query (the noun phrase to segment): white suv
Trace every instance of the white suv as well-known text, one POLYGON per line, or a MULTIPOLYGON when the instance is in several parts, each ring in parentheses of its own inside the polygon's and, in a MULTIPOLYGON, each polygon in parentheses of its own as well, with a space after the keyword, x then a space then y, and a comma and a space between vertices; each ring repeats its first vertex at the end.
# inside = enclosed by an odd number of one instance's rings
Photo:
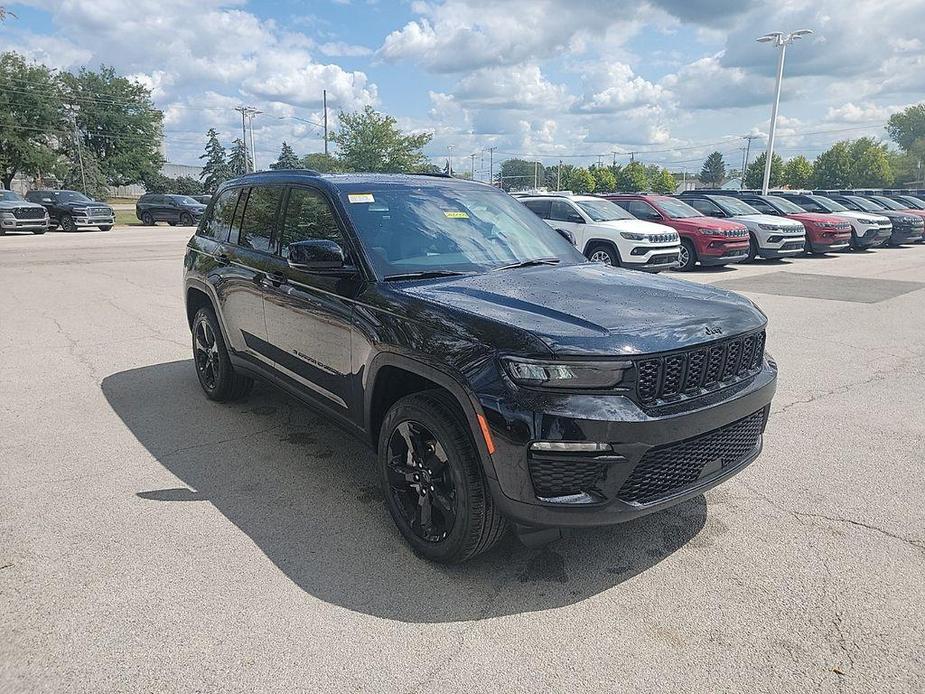
POLYGON ((555 229, 569 233, 578 249, 589 259, 611 265, 654 272, 677 266, 680 248, 678 233, 669 226, 636 219, 622 208, 609 201, 593 196, 558 194, 537 195, 517 196, 520 201, 555 229))

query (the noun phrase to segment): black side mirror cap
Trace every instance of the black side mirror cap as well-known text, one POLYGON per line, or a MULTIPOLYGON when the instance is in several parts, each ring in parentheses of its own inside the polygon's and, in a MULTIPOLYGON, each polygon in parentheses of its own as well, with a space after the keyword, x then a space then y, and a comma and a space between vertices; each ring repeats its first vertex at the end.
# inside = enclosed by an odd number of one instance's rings
POLYGON ((325 239, 299 241, 288 245, 288 263, 291 268, 307 272, 339 270, 344 268, 346 264, 345 253, 339 244, 333 241, 325 239))
POLYGON ((555 231, 560 234, 560 235, 571 243, 571 245, 575 246, 577 245, 576 240, 574 236, 570 231, 556 227, 555 231))
POLYGON ((585 223, 585 220, 579 214, 575 213, 569 213, 567 221, 571 223, 585 223))

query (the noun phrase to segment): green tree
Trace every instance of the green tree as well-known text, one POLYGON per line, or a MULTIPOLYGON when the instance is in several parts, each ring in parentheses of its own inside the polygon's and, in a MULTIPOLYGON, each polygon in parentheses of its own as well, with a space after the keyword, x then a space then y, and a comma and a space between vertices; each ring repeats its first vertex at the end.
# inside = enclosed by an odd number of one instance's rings
POLYGON ((647 190, 650 186, 650 182, 644 165, 637 161, 633 161, 622 167, 617 178, 617 189, 623 192, 635 192, 647 190))
POLYGON ((227 159, 227 154, 225 148, 218 139, 218 133, 214 128, 210 128, 207 134, 207 141, 204 154, 200 155, 199 160, 205 160, 200 176, 205 192, 213 194, 219 186, 231 176, 227 159))
POLYGON ((849 144, 849 156, 851 164, 850 187, 867 187, 888 186, 893 183, 894 177, 886 146, 871 137, 864 137, 855 140, 849 144))
POLYGON ((569 177, 574 167, 569 164, 556 164, 555 166, 547 167, 545 170, 544 185, 550 190, 568 190, 569 177))
POLYGON ((339 157, 348 169, 354 171, 399 173, 416 171, 428 161, 421 150, 432 140, 432 133, 423 133, 415 135, 404 134, 397 126, 397 121, 392 117, 377 112, 370 106, 366 106, 361 112, 338 114, 339 129, 329 137, 337 145, 339 157))
POLYGON ((76 74, 62 73, 61 80, 64 101, 77 108, 76 121, 85 147, 95 155, 110 185, 126 185, 142 181, 145 173, 159 170, 164 161, 161 152, 163 113, 154 107, 149 90, 139 83, 116 74, 113 68, 104 66, 97 72, 83 68, 76 74))
POLYGON ((592 166, 590 170, 595 180, 595 191, 600 192, 612 192, 616 190, 616 179, 610 167, 596 166, 592 166))
POLYGON ((841 188, 850 186, 852 177, 852 166, 849 143, 848 141, 841 141, 835 143, 827 150, 819 154, 813 163, 813 184, 819 188, 841 188))
POLYGON ((323 173, 332 173, 343 172, 347 170, 337 158, 328 154, 320 153, 309 153, 300 160, 299 168, 311 169, 323 173))
POLYGON ((662 168, 656 175, 651 177, 651 188, 653 192, 665 195, 672 194, 676 191, 677 183, 674 177, 668 169, 662 168))
POLYGON ((55 77, 47 67, 28 62, 21 56, 12 52, 0 53, 0 180, 5 188, 9 188, 15 175, 20 172, 29 175, 37 175, 51 170, 55 163, 55 146, 69 137, 63 104, 55 77))
POLYGON ((94 153, 82 149, 78 156, 75 139, 65 140, 53 170, 54 174, 61 183, 62 188, 81 191, 88 196, 95 199, 105 199, 108 195, 108 189, 106 177, 94 153))
MULTIPOLYGON (((765 163, 767 159, 767 153, 762 153, 753 161, 749 165, 746 172, 744 182, 746 188, 759 189, 762 187, 764 174, 765 163)), ((772 157, 771 168, 769 180, 769 187, 779 187, 783 182, 783 174, 784 164, 783 160, 776 152, 772 157)))
POLYGON ((269 169, 278 170, 297 169, 301 167, 301 161, 287 142, 283 140, 280 154, 277 161, 269 165, 269 169))
POLYGON ((175 193, 182 195, 200 195, 204 193, 204 187, 200 181, 191 177, 185 176, 181 176, 175 179, 175 193))
POLYGON ((813 167, 803 154, 789 159, 784 166, 782 175, 783 183, 792 189, 805 189, 812 185, 813 175, 813 167))
POLYGON ((911 151, 916 145, 925 139, 925 102, 909 107, 899 112, 892 114, 887 122, 886 129, 890 137, 902 149, 907 152, 911 151))
POLYGON ((568 189, 579 194, 589 194, 595 191, 596 182, 592 173, 587 169, 583 167, 576 167, 570 172, 568 189))
POLYGON ((542 163, 515 158, 506 160, 501 165, 499 172, 499 180, 503 189, 507 191, 529 189, 534 188, 534 178, 539 186, 545 183, 545 169, 542 163))
POLYGON ((719 151, 714 151, 705 160, 700 173, 699 177, 702 182, 716 188, 721 188, 726 176, 726 169, 723 156, 719 151))
POLYGON ((232 176, 239 176, 249 172, 253 169, 252 163, 248 149, 246 145, 240 138, 236 138, 233 143, 229 160, 229 170, 232 176))

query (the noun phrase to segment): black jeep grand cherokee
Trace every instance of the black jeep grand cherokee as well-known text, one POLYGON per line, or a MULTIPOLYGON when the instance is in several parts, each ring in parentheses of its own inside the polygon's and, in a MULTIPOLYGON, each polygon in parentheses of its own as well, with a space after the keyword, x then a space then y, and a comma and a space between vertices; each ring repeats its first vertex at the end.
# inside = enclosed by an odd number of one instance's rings
POLYGON ((320 175, 307 170, 251 174, 226 183, 212 200, 184 257, 186 302, 197 374, 207 397, 222 401, 245 397, 257 375, 326 413, 378 451, 377 473, 391 514, 405 539, 423 556, 441 562, 461 562, 493 546, 509 521, 525 539, 541 540, 563 528, 617 523, 691 498, 738 472, 759 454, 778 369, 764 353, 766 316, 748 300, 731 292, 590 263, 567 241, 514 199, 487 185, 439 177, 391 175, 320 175))

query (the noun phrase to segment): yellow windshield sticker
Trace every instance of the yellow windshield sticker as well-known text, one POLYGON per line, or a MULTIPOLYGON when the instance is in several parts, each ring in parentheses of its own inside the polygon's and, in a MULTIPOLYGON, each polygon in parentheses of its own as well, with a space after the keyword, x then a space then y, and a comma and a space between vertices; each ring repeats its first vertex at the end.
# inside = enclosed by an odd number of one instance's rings
POLYGON ((372 193, 356 193, 354 194, 348 194, 348 199, 350 203, 374 203, 374 197, 372 193))
POLYGON ((447 218, 452 219, 469 219, 469 215, 464 211, 460 211, 444 210, 444 214, 447 218))

